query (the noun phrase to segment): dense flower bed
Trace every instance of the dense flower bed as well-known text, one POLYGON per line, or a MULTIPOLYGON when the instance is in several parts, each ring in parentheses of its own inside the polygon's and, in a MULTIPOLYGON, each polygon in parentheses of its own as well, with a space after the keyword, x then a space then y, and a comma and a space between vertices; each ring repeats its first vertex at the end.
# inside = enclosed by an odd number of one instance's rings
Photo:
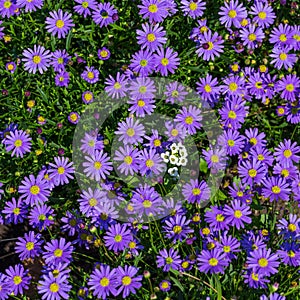
POLYGON ((300 65, 298 61, 300 48, 299 1, 279 0, 230 1, 174 0, 97 0, 0 0, 0 79, 2 92, 0 110, 0 299, 269 299, 299 299, 300 257, 300 65))

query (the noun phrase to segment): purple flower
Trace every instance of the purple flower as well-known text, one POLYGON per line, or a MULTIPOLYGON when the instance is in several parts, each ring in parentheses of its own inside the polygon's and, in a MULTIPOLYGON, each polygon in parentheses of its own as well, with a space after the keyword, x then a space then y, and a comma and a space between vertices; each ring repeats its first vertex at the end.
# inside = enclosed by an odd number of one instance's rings
POLYGON ((75 0, 76 4, 77 2, 78 4, 74 6, 74 10, 79 14, 84 16, 84 18, 85 18, 90 15, 91 15, 91 11, 95 10, 96 8, 97 2, 94 0, 75 0))
POLYGON ((140 154, 138 158, 139 160, 139 170, 142 176, 144 175, 148 175, 153 173, 157 175, 164 171, 165 166, 159 154, 158 155, 154 149, 144 149, 140 151, 140 154))
POLYGON ((140 289, 142 287, 142 283, 141 282, 143 277, 140 275, 136 275, 139 269, 133 266, 131 266, 125 265, 124 268, 120 266, 114 270, 116 270, 116 283, 119 287, 116 294, 120 294, 123 290, 122 297, 125 298, 131 294, 129 293, 136 294, 136 289, 140 289))
POLYGON ((265 296, 267 295, 262 295, 260 298, 260 300, 284 300, 287 298, 284 296, 282 296, 277 293, 273 293, 268 296, 270 297, 265 296))
POLYGON ((153 99, 149 99, 143 98, 145 99, 129 99, 127 102, 132 105, 131 106, 129 109, 129 112, 134 113, 135 113, 137 117, 145 117, 146 114, 151 115, 155 108, 155 100, 153 99))
POLYGON ((195 19, 202 16, 204 12, 206 3, 204 1, 198 0, 181 0, 181 8, 184 13, 185 17, 187 15, 195 19))
POLYGON ((128 228, 126 224, 122 224, 116 223, 118 224, 111 225, 106 232, 105 237, 104 235, 105 246, 110 250, 112 250, 116 252, 118 251, 122 251, 126 248, 132 237, 131 231, 128 228))
POLYGON ((293 238, 298 238, 300 235, 300 218, 295 214, 289 214, 289 218, 288 221, 284 218, 280 219, 277 225, 277 227, 282 235, 284 235, 285 239, 293 238))
POLYGON ((55 76, 55 82, 56 86, 57 86, 64 87, 62 86, 67 87, 69 85, 70 77, 69 73, 64 71, 60 72, 55 76))
POLYGON ((120 74, 120 72, 117 72, 116 77, 116 79, 114 79, 110 74, 109 77, 105 81, 106 88, 105 86, 105 91, 108 95, 114 99, 117 99, 122 98, 126 96, 127 86, 128 81, 125 75, 124 74, 120 74))
POLYGON ((197 92, 201 97, 204 100, 209 101, 213 103, 218 99, 221 89, 218 85, 218 81, 217 78, 213 78, 210 74, 207 74, 205 78, 199 78, 199 82, 196 83, 197 87, 197 92))
POLYGON ((228 3, 224 2, 224 5, 220 9, 219 15, 221 16, 220 19, 221 24, 225 24, 226 27, 230 27, 233 25, 238 28, 242 27, 241 26, 240 22, 247 17, 247 13, 246 9, 243 5, 237 1, 232 0, 228 3))
POLYGON ((40 234, 35 234, 35 232, 34 231, 30 231, 27 233, 25 233, 24 238, 20 237, 19 237, 17 242, 16 243, 15 249, 16 253, 18 253, 21 260, 23 260, 29 258, 33 258, 40 254, 41 250, 41 246, 43 242, 43 241, 40 234))
POLYGON ((248 49, 254 49, 258 47, 258 44, 256 43, 261 43, 265 37, 265 35, 261 28, 255 26, 255 25, 252 24, 247 27, 240 30, 240 36, 243 42, 244 47, 245 46, 247 46, 248 49))
POLYGON ((65 66, 71 58, 71 56, 67 53, 65 49, 63 50, 56 50, 56 51, 52 53, 52 55, 50 63, 52 66, 55 72, 60 72, 65 70, 65 66))
POLYGON ((86 66, 86 67, 85 71, 81 74, 81 78, 88 82, 88 83, 93 84, 99 81, 99 76, 100 72, 92 66, 90 67, 86 66))
POLYGON ((25 70, 27 70, 31 73, 35 74, 37 70, 38 70, 42 75, 44 71, 46 71, 49 65, 49 61, 52 55, 50 52, 50 50, 46 50, 43 46, 38 45, 34 45, 33 49, 28 48, 27 50, 24 50, 22 54, 25 58, 22 58, 22 61, 25 62, 24 67, 25 70))
POLYGON ((129 89, 130 93, 130 97, 134 99, 134 98, 143 99, 145 98, 154 99, 156 90, 155 84, 151 78, 143 77, 138 77, 138 78, 130 83, 129 89))
POLYGON ((157 260, 156 260, 158 268, 159 267, 163 267, 163 271, 167 273, 170 269, 171 268, 175 270, 178 270, 180 266, 181 260, 177 250, 175 250, 172 248, 170 248, 168 252, 166 249, 164 249, 159 251, 159 255, 157 256, 157 260))
POLYGON ((160 282, 159 287, 161 291, 166 292, 170 290, 171 288, 171 284, 168 280, 164 280, 160 282))
POLYGON ((29 217, 29 223, 33 228, 37 228, 41 231, 45 230, 48 227, 54 223, 54 218, 55 216, 54 211, 51 207, 47 206, 44 204, 38 204, 32 208, 29 217))
POLYGON ((186 90, 185 86, 175 81, 170 83, 166 86, 166 90, 164 93, 164 94, 167 98, 166 99, 166 103, 170 103, 173 104, 176 102, 182 102, 185 98, 186 95, 188 95, 188 93, 186 90))
POLYGON ((292 163, 298 163, 300 160, 300 145, 299 147, 295 141, 293 144, 291 140, 283 139, 285 140, 278 145, 274 150, 274 154, 276 161, 280 162, 283 166, 290 166, 294 164, 292 163))
POLYGON ((71 27, 75 26, 71 17, 73 16, 70 13, 64 12, 60 9, 57 11, 50 12, 50 17, 47 17, 45 23, 47 24, 46 28, 48 32, 52 34, 52 36, 56 36, 57 35, 59 39, 61 38, 65 38, 66 36, 69 32, 71 28, 71 27))
POLYGON ((3 214, 7 223, 12 223, 16 224, 18 223, 22 223, 25 218, 28 211, 28 207, 25 204, 21 199, 16 200, 15 198, 12 198, 12 200, 8 202, 6 202, 3 211, 2 209, 2 214, 3 214))
POLYGON ((225 168, 226 162, 226 152, 224 149, 220 149, 215 148, 211 149, 207 150, 209 151, 203 150, 202 153, 207 163, 209 168, 212 168, 214 172, 216 172, 225 168))
POLYGON ((43 5, 43 1, 45 0, 17 0, 16 5, 21 8, 25 7, 25 12, 30 12, 38 10, 36 9, 41 9, 43 5))
POLYGON ((207 210, 205 213, 205 220, 209 225, 210 223, 210 228, 214 230, 214 231, 223 230, 228 230, 230 222, 228 221, 228 217, 226 216, 224 211, 220 209, 216 206, 212 206, 211 209, 212 210, 207 210))
POLYGON ((290 54, 289 52, 291 48, 289 47, 291 46, 286 46, 284 47, 276 47, 272 50, 272 54, 270 54, 270 57, 274 58, 271 62, 271 64, 274 64, 274 67, 280 70, 283 66, 287 71, 289 68, 293 68, 294 65, 297 60, 297 55, 295 54, 290 54))
POLYGON ((54 180, 53 181, 56 186, 60 185, 67 184, 69 183, 69 179, 73 179, 75 177, 72 175, 74 172, 73 162, 69 162, 69 158, 61 157, 55 157, 54 160, 55 164, 53 163, 49 163, 49 167, 50 167, 48 171, 50 175, 50 178, 54 180))
POLYGON ((178 53, 174 51, 169 47, 168 46, 165 50, 162 48, 157 49, 157 54, 155 54, 153 58, 156 66, 156 69, 160 72, 162 76, 167 76, 169 72, 173 74, 178 67, 179 63, 178 53))
POLYGON ((182 193, 186 200, 190 203, 194 203, 201 204, 201 202, 208 200, 210 197, 210 189, 205 181, 203 180, 199 183, 198 179, 194 180, 195 179, 191 179, 190 182, 185 184, 182 189, 182 193))
POLYGON ((77 124, 78 123, 80 119, 80 115, 76 112, 71 112, 68 116, 68 121, 73 124, 77 124))
POLYGON ((292 35, 292 29, 290 25, 286 24, 279 24, 279 26, 274 28, 273 29, 270 35, 269 42, 276 45, 281 47, 286 45, 290 45, 293 44, 292 35))
POLYGON ((30 152, 31 146, 31 138, 25 131, 21 130, 16 130, 14 131, 10 131, 9 135, 6 135, 2 142, 5 146, 6 147, 6 151, 8 152, 12 150, 11 156, 13 157, 14 156, 23 158, 23 157, 26 152, 30 152))
POLYGON ((278 92, 282 92, 280 96, 286 100, 290 101, 292 102, 296 100, 296 93, 299 92, 300 86, 300 79, 295 75, 293 75, 289 74, 284 77, 278 82, 277 89, 278 92))
POLYGON ((233 156, 241 153, 243 149, 244 143, 244 137, 239 134, 239 132, 231 129, 227 129, 219 138, 219 144, 225 147, 228 155, 231 156, 233 156))
POLYGON ((264 3, 257 1, 259 2, 254 3, 249 14, 254 15, 253 22, 258 24, 261 28, 267 28, 274 23, 274 21, 276 17, 275 13, 274 13, 272 8, 268 3, 264 3))
POLYGON ((90 134, 88 133, 86 131, 83 139, 81 139, 81 145, 80 150, 84 153, 89 155, 93 155, 94 154, 96 150, 103 150, 104 148, 104 143, 100 135, 100 138, 97 134, 93 133, 90 134))
POLYGON ((284 178, 276 177, 269 177, 265 179, 264 179, 262 183, 263 184, 262 195, 267 198, 269 198, 271 202, 275 200, 277 201, 279 200, 288 201, 291 190, 289 187, 289 185, 284 178))
POLYGON ((10 62, 6 64, 6 70, 13 74, 16 69, 17 66, 16 65, 14 62, 10 62))
POLYGON ((94 100, 94 94, 90 91, 85 91, 82 95, 82 100, 85 104, 89 104, 93 102, 94 100))
POLYGON ((133 173, 138 173, 139 152, 138 149, 134 149, 132 145, 127 145, 123 147, 119 147, 117 151, 116 149, 114 160, 116 161, 120 161, 122 162, 118 167, 117 169, 120 170, 121 173, 126 175, 127 176, 129 172, 131 176, 135 174, 133 173))
POLYGON ((153 56, 151 52, 150 53, 147 49, 145 50, 140 50, 134 54, 131 60, 131 64, 129 66, 133 71, 134 72, 139 73, 140 76, 147 76, 151 74, 154 70, 155 66, 155 56, 153 56))
POLYGON ((228 265, 228 261, 226 257, 226 254, 221 251, 217 249, 214 249, 210 251, 206 250, 202 250, 200 254, 197 258, 199 271, 201 272, 213 274, 218 273, 224 273, 224 268, 228 265))
POLYGON ((140 9, 139 13, 144 19, 149 18, 150 23, 154 22, 158 23, 161 22, 168 16, 167 5, 166 1, 154 0, 142 0, 142 5, 138 5, 139 10, 140 9))
POLYGON ((251 187, 254 183, 259 184, 264 179, 267 172, 267 170, 265 164, 258 160, 254 159, 250 160, 244 161, 240 161, 239 165, 238 166, 238 171, 241 178, 242 182, 250 185, 251 187))
POLYGON ((107 27, 110 24, 115 22, 116 21, 115 16, 116 16, 118 12, 116 8, 111 3, 107 2, 108 3, 98 3, 96 8, 94 8, 92 16, 94 22, 102 28, 103 26, 107 27))
POLYGON ((14 15, 19 8, 18 5, 15 4, 15 0, 1 0, 0 3, 0 14, 2 17, 2 18, 6 17, 9 18, 14 15))
POLYGON ((101 60, 108 60, 110 57, 111 53, 110 53, 109 49, 105 48, 107 47, 102 47, 104 48, 99 49, 97 53, 98 54, 98 58, 101 60))

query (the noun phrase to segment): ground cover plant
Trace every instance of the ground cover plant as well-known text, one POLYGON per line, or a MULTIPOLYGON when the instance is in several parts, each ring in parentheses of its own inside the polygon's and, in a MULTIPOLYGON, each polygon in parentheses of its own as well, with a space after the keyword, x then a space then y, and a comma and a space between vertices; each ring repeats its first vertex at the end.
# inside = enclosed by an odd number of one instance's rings
POLYGON ((300 167, 300 18, 299 1, 197 0, 56 0, 0 0, 0 295, 0 299, 258 299, 300 299, 300 167))

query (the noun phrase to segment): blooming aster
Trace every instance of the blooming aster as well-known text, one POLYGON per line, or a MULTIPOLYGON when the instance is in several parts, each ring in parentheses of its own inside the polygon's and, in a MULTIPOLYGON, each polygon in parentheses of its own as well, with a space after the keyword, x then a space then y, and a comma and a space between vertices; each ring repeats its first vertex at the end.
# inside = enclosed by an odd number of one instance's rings
POLYGON ((269 198, 271 202, 275 200, 277 201, 281 199, 281 200, 288 201, 289 199, 289 195, 291 191, 289 185, 284 178, 278 177, 267 177, 267 178, 263 180, 262 185, 263 183, 262 195, 267 198, 269 198))
POLYGON ((69 179, 73 179, 75 177, 72 175, 74 172, 73 162, 69 162, 69 158, 61 157, 55 157, 54 160, 55 163, 49 163, 49 167, 50 167, 48 171, 50 175, 50 178, 54 180, 53 181, 56 186, 60 185, 67 184, 69 183, 69 179))
POLYGON ((91 66, 92 67, 87 66, 86 67, 85 71, 81 74, 81 78, 88 82, 88 83, 93 84, 99 81, 99 74, 100 74, 99 70, 95 69, 95 67, 91 66))
POLYGON ((109 250, 118 251, 123 251, 127 246, 130 241, 131 241, 132 235, 130 230, 126 224, 121 224, 117 223, 110 226, 106 232, 104 237, 105 245, 109 250))
POLYGON ((57 72, 65 70, 65 66, 71 58, 71 56, 67 53, 65 49, 61 50, 57 50, 52 53, 52 55, 50 63, 52 66, 55 72, 57 72))
POLYGON ((206 3, 204 1, 200 0, 181 0, 181 8, 184 13, 184 15, 187 15, 195 19, 202 16, 204 12, 206 3))
POLYGON ((110 24, 115 22, 117 19, 116 17, 118 12, 114 5, 108 2, 104 3, 98 3, 95 9, 93 10, 92 17, 95 23, 100 26, 100 28, 105 26, 106 27, 110 24))
POLYGON ((168 47, 164 50, 163 48, 159 48, 156 52, 158 53, 154 55, 154 62, 156 66, 156 69, 160 72, 162 76, 167 76, 169 72, 170 73, 174 74, 176 68, 177 70, 179 63, 178 53, 169 47, 168 47))
POLYGON ((277 90, 278 92, 282 92, 280 96, 286 100, 290 101, 292 102, 296 100, 296 96, 300 89, 300 80, 298 76, 293 74, 288 74, 279 81, 277 86, 277 90))
POLYGON ((133 175, 138 172, 139 153, 138 149, 136 149, 131 145, 127 145, 123 147, 121 146, 116 150, 114 159, 115 161, 119 161, 123 162, 117 168, 119 171, 127 176, 128 174, 133 175))
POLYGON ((120 73, 121 72, 117 72, 116 77, 116 79, 114 79, 110 74, 109 76, 105 81, 105 86, 106 84, 105 91, 108 95, 114 99, 118 99, 126 96, 127 87, 128 81, 125 75, 120 73))
POLYGON ((147 150, 148 149, 144 149, 140 151, 140 154, 138 158, 139 160, 139 170, 142 176, 145 175, 149 175, 153 173, 157 175, 164 171, 165 167, 165 166, 159 154, 157 154, 155 149, 151 149, 147 150))
POLYGON ((280 70, 283 66, 287 71, 289 68, 293 68, 294 65, 297 60, 297 56, 298 55, 289 53, 289 52, 291 48, 290 46, 287 46, 283 47, 275 47, 270 55, 273 59, 270 64, 274 64, 274 67, 280 70))
POLYGON ((205 181, 203 179, 200 183, 198 180, 191 179, 189 183, 184 184, 182 188, 182 193, 186 200, 190 203, 195 203, 199 204, 204 201, 208 200, 210 197, 210 189, 205 181))
POLYGON ((258 47, 258 43, 261 43, 265 37, 265 35, 262 29, 252 24, 247 27, 240 30, 240 38, 242 39, 244 47, 245 46, 247 46, 248 49, 254 49, 258 47))
POLYGON ((258 1, 252 5, 250 13, 248 14, 254 15, 253 22, 258 24, 261 28, 266 28, 273 24, 276 17, 276 16, 272 8, 268 3, 263 3, 258 1))
POLYGON ((15 15, 19 8, 17 4, 16 6, 16 1, 14 0, 1 0, 0 3, 0 14, 2 17, 2 18, 6 17, 9 18, 14 15, 15 15))
POLYGON ((78 4, 74 6, 74 10, 79 14, 84 16, 84 18, 85 18, 90 15, 91 15, 92 11, 96 9, 97 2, 95 1, 97 0, 75 0, 76 4, 77 2, 78 4))
POLYGON ((243 5, 243 4, 239 3, 238 0, 234 1, 235 0, 231 0, 229 3, 225 2, 223 6, 220 9, 219 15, 221 16, 220 19, 221 24, 225 24, 226 27, 230 27, 233 25, 238 28, 242 27, 240 22, 247 17, 247 13, 246 9, 243 5))
POLYGON ((283 166, 289 166, 294 164, 292 163, 298 163, 300 160, 300 146, 298 146, 296 142, 293 142, 289 139, 284 139, 284 141, 279 144, 274 150, 274 154, 276 161, 280 162, 283 166))
POLYGON ((202 250, 200 254, 197 258, 199 271, 205 273, 209 272, 211 274, 220 273, 224 274, 224 268, 228 265, 228 261, 226 257, 226 253, 221 253, 223 252, 219 250, 215 248, 216 249, 210 250, 212 251, 206 250, 202 250))
POLYGON ((144 19, 149 18, 150 23, 154 22, 158 23, 163 21, 168 15, 166 1, 154 0, 142 0, 142 5, 138 5, 139 10, 140 9, 139 13, 144 19))
POLYGON ((31 257, 32 258, 36 257, 41 251, 41 246, 43 242, 41 234, 37 234, 36 235, 34 231, 30 231, 27 233, 25 233, 24 237, 19 237, 16 243, 15 249, 16 253, 18 253, 21 260, 23 260, 31 257))
POLYGON ((171 268, 175 270, 178 270, 180 266, 181 260, 177 250, 175 250, 172 248, 170 248, 168 252, 166 249, 164 249, 159 251, 159 255, 157 256, 157 260, 156 260, 158 268, 159 267, 163 267, 163 271, 167 273, 170 269, 171 268))

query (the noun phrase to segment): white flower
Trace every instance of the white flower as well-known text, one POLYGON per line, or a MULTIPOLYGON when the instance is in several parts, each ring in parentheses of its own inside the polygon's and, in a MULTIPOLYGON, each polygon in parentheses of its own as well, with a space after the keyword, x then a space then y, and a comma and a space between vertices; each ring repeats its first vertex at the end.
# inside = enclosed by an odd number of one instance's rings
POLYGON ((169 158, 170 163, 174 165, 177 165, 178 161, 178 157, 172 154, 169 158))

